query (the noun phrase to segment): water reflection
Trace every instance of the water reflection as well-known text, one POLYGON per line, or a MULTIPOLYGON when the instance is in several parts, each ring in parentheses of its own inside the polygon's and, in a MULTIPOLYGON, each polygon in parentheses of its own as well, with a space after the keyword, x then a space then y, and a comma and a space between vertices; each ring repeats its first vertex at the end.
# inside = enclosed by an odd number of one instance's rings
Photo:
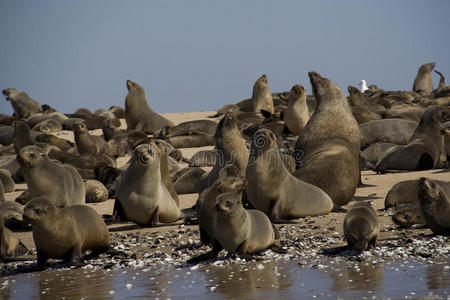
POLYGON ((330 272, 330 276, 334 279, 331 289, 332 291, 353 290, 372 290, 382 285, 384 281, 384 267, 383 265, 367 263, 359 263, 357 264, 348 266, 344 265, 330 272))
POLYGON ((432 264, 427 267, 426 274, 426 281, 428 289, 433 290, 438 289, 449 288, 450 286, 450 278, 449 271, 450 273, 449 265, 447 264, 432 264))

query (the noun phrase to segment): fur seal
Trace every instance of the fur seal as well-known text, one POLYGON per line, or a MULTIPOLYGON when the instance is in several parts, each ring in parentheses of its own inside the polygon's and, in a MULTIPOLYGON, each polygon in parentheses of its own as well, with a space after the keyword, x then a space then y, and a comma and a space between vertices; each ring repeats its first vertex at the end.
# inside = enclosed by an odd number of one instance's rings
MULTIPOLYGON (((386 195, 384 203, 384 209, 386 210, 390 208, 398 209, 402 206, 409 205, 417 205, 419 202, 419 180, 418 179, 414 180, 410 180, 402 181, 397 183, 390 189, 386 195)), ((434 180, 434 184, 439 184, 447 195, 450 195, 450 182, 443 181, 439 180, 434 180)))
POLYGON ((352 205, 352 206, 345 216, 343 224, 344 231, 344 235, 349 247, 358 251, 362 251, 375 246, 379 235, 379 227, 377 214, 369 202, 363 201, 365 202, 358 202, 352 205))
POLYGON ((340 88, 333 82, 315 72, 308 72, 315 97, 318 102, 317 108, 298 138, 293 156, 296 160, 298 168, 294 173, 297 178, 320 188, 330 196, 336 207, 347 204, 354 194, 360 180, 360 134, 358 125, 350 110, 347 100, 340 88))
POLYGON ((85 187, 79 173, 71 166, 59 164, 50 160, 42 149, 36 146, 28 146, 21 149, 17 156, 17 160, 24 169, 24 177, 28 187, 31 198, 42 196, 48 197, 49 201, 55 205, 60 206, 80 204, 85 204, 85 187))
POLYGON ((274 113, 274 107, 273 98, 268 86, 267 76, 264 74, 259 78, 257 79, 253 87, 253 92, 251 100, 251 111, 259 113, 270 116, 274 113))
POLYGON ((33 141, 31 137, 30 128, 26 122, 19 120, 18 120, 14 122, 14 127, 15 133, 13 141, 16 152, 17 153, 23 148, 26 146, 34 144, 33 143, 33 141))
POLYGON ((13 232, 4 226, 2 217, 0 215, 0 261, 4 260, 8 260, 8 258, 15 256, 20 256, 25 254, 28 250, 26 247, 13 232))
POLYGON ((16 118, 23 119, 27 118, 36 113, 39 113, 42 109, 40 104, 36 101, 30 98, 27 93, 14 88, 7 88, 1 92, 7 97, 6 100, 11 102, 11 104, 14 110, 14 114, 16 118))
POLYGON ((148 105, 144 89, 138 84, 129 80, 126 83, 128 91, 125 102, 125 118, 128 129, 141 130, 152 134, 165 126, 174 126, 173 122, 163 117, 152 110, 148 105))
POLYGON ((447 159, 448 162, 450 162, 450 121, 448 122, 446 122, 441 125, 441 134, 443 135, 444 139, 444 143, 447 159))
POLYGON ((443 190, 441 186, 430 179, 423 177, 419 179, 419 197, 422 214, 425 220, 426 225, 431 229, 434 234, 439 235, 450 235, 450 201, 446 194, 443 190))
POLYGON ((420 225, 424 225, 425 223, 421 210, 420 205, 418 203, 414 205, 409 205, 401 208, 395 212, 395 213, 392 217, 393 222, 401 228, 407 228, 417 224, 420 225))
POLYGON ((275 233, 274 228, 268 217, 261 211, 252 209, 248 210, 244 209, 241 200, 241 194, 231 193, 223 193, 216 198, 214 223, 213 222, 214 234, 214 238, 213 247, 211 251, 190 260, 190 262, 195 262, 209 258, 216 257, 223 248, 230 253, 235 253, 239 255, 247 255, 260 252, 268 248, 274 244, 275 240, 275 233))
POLYGON ((23 229, 22 223, 23 205, 19 204, 18 202, 12 201, 0 201, 0 218, 1 216, 3 221, 5 225, 5 226, 11 229, 23 229))
POLYGON ((63 128, 62 124, 57 120, 53 119, 48 119, 40 122, 34 126, 33 127, 32 129, 38 131, 45 133, 52 133, 57 132, 62 130, 63 128))
POLYGON ((214 136, 217 126, 217 122, 209 120, 195 120, 183 122, 172 127, 170 126, 166 126, 157 133, 154 134, 160 138, 171 137, 183 135, 191 135, 200 134, 214 136))
POLYGON ((165 138, 166 141, 176 148, 190 148, 199 147, 210 146, 214 145, 215 141, 214 140, 214 136, 202 134, 197 134, 193 135, 184 135, 169 137, 165 138))
POLYGON ((180 170, 174 174, 173 181, 173 186, 177 194, 188 194, 197 193, 199 189, 200 181, 201 176, 206 172, 202 168, 194 167, 189 167, 180 170))
POLYGON ((106 188, 100 181, 90 179, 92 180, 87 180, 84 182, 86 191, 86 200, 85 198, 86 203, 94 203, 103 202, 107 200, 109 195, 108 191, 106 188))
POLYGON ((38 268, 42 269, 49 258, 62 259, 66 259, 71 265, 78 265, 82 263, 81 253, 87 250, 91 250, 100 252, 106 250, 109 246, 110 242, 108 230, 101 216, 91 207, 84 205, 77 205, 60 208, 54 205, 46 197, 38 197, 33 199, 25 206, 23 215, 24 221, 32 224, 33 236, 37 252, 37 264, 38 268))
POLYGON ((319 188, 311 184, 302 181, 289 173, 279 156, 277 143, 275 135, 267 129, 261 129, 255 135, 252 142, 249 163, 247 167, 246 174, 247 186, 246 190, 249 203, 255 208, 265 213, 274 222, 280 223, 292 219, 296 219, 301 217, 328 214, 333 207, 333 202, 329 196, 319 188))
POLYGON ((422 96, 427 96, 431 94, 433 90, 433 85, 431 76, 431 72, 434 68, 435 67, 435 63, 433 62, 421 65, 414 81, 412 90, 418 93, 422 96))
POLYGON ((51 134, 41 134, 36 137, 36 141, 39 142, 46 143, 57 147, 63 151, 66 151, 75 146, 74 145, 73 143, 65 139, 63 139, 51 134))
POLYGON ((400 147, 402 146, 391 143, 387 143, 381 142, 379 143, 373 144, 368 147, 361 152, 361 156, 363 159, 363 166, 364 166, 369 169, 374 170, 376 165, 392 147, 400 147))
POLYGON ((306 103, 306 92, 305 88, 301 85, 296 85, 292 87, 290 95, 288 101, 288 107, 284 111, 283 121, 290 132, 294 135, 299 135, 301 130, 303 129, 308 121, 310 116, 307 104, 306 103))
POLYGON ((418 123, 413 121, 398 119, 383 119, 364 123, 359 126, 360 130, 361 138, 361 146, 363 149, 367 147, 372 144, 380 142, 384 142, 393 143, 399 145, 406 145, 410 139, 416 128, 418 123))
POLYGON ((217 155, 216 150, 203 150, 196 152, 189 160, 189 166, 192 167, 203 167, 207 166, 212 167, 216 164, 216 157, 217 155))
POLYGON ((102 137, 89 134, 89 132, 84 122, 76 122, 74 129, 74 136, 76 145, 79 153, 82 154, 88 153, 91 154, 101 153, 105 154, 109 154, 110 150, 107 143, 102 137))
POLYGON ((411 170, 409 171, 431 169, 435 168, 439 161, 440 156, 443 149, 443 139, 441 135, 441 123, 450 119, 450 109, 442 106, 431 106, 425 111, 419 123, 406 146, 394 149, 386 154, 380 162, 376 166, 376 171, 383 173, 389 170, 411 170))
POLYGON ((10 172, 6 169, 4 169, 0 168, 0 182, 2 182, 4 192, 8 193, 10 192, 14 192, 15 188, 15 183, 10 172))
POLYGON ((244 178, 249 156, 249 151, 246 146, 245 142, 238 129, 237 126, 236 120, 231 112, 227 112, 218 124, 215 136, 217 156, 216 163, 211 171, 203 175, 200 184, 199 193, 217 179, 218 172, 227 164, 232 164, 238 169, 239 177, 244 178))
POLYGON ((358 124, 362 124, 368 122, 381 119, 379 112, 384 111, 384 108, 380 108, 380 106, 375 104, 368 102, 363 95, 361 95, 360 91, 354 87, 348 85, 349 98, 349 102, 351 106, 351 110, 354 117, 358 124))
POLYGON ((166 223, 171 223, 181 219, 183 215, 180 210, 175 201, 165 186, 161 181, 160 162, 160 158, 161 154, 159 148, 153 144, 142 144, 135 148, 131 158, 129 167, 125 170, 116 193, 116 204, 117 200, 126 218, 142 226, 155 225, 159 222, 166 223))

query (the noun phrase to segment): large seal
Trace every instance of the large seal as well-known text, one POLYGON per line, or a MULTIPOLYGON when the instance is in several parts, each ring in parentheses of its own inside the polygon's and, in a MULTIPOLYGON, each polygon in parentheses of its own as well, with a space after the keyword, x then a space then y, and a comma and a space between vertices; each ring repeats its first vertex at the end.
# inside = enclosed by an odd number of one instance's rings
POLYGON ((433 90, 433 85, 431 76, 431 72, 434 68, 435 67, 435 63, 433 62, 421 65, 414 81, 412 90, 418 93, 423 96, 427 96, 431 94, 433 90))
POLYGON ((129 80, 126 83, 128 91, 125 102, 125 118, 128 129, 142 130, 152 134, 157 131, 166 126, 174 126, 174 123, 155 112, 148 105, 144 89, 138 84, 129 80))
POLYGON ((78 265, 82 263, 81 253, 87 250, 91 250, 100 252, 106 250, 109 246, 110 241, 108 230, 102 218, 93 208, 83 205, 77 205, 60 208, 54 205, 44 197, 38 197, 31 200, 24 208, 24 222, 32 223, 33 237, 37 252, 37 266, 42 269, 49 258, 62 259, 68 260, 70 264, 78 265))
POLYGON ((441 123, 450 119, 450 109, 443 106, 431 106, 425 111, 418 125, 406 146, 398 148, 392 148, 376 166, 376 170, 383 173, 389 170, 411 170, 409 171, 431 169, 435 168, 439 161, 443 148, 443 139, 441 135, 441 123))
POLYGON ((2 92, 7 98, 6 100, 11 102, 11 104, 14 110, 14 114, 16 118, 23 119, 27 118, 36 113, 39 113, 42 109, 40 104, 36 101, 30 98, 27 93, 21 91, 14 88, 9 88, 2 91, 2 92))
POLYGON ((292 87, 290 95, 288 101, 288 107, 284 111, 283 121, 285 122, 285 125, 288 129, 293 135, 298 135, 305 126, 308 121, 310 116, 307 104, 306 103, 306 92, 305 88, 301 85, 296 85, 292 87))
POLYGON ((350 248, 353 248, 358 251, 362 251, 375 246, 379 235, 379 228, 378 219, 375 211, 372 207, 369 202, 356 202, 350 209, 345 216, 343 224, 344 231, 344 235, 350 248))
POLYGON ((434 234, 439 235, 450 235, 450 200, 440 185, 435 183, 430 179, 421 177, 419 184, 419 198, 423 217, 424 217, 426 225, 431 229, 434 234))
POLYGON ((160 162, 161 151, 155 144, 142 144, 135 148, 132 155, 129 166, 124 173, 122 177, 118 188, 116 192, 116 203, 118 200, 126 218, 140 225, 144 226, 155 225, 160 222, 165 223, 175 222, 183 217, 177 204, 165 186, 161 181, 160 162))
POLYGON ((74 136, 76 145, 79 153, 82 154, 87 154, 85 153, 93 154, 100 153, 107 154, 111 153, 107 143, 103 138, 99 136, 91 135, 90 134, 84 122, 76 122, 74 128, 74 136))
POLYGON ((190 260, 190 262, 196 262, 208 258, 216 257, 223 248, 230 253, 235 253, 239 255, 246 255, 260 252, 268 248, 274 244, 275 240, 275 232, 272 224, 267 216, 259 210, 247 210, 243 208, 241 200, 241 194, 233 193, 223 193, 216 198, 214 226, 214 238, 213 249, 209 252, 190 260))
POLYGON ((253 112, 261 113, 264 115, 271 115, 274 113, 274 109, 273 98, 268 86, 267 76, 264 74, 259 78, 257 79, 255 83, 253 88, 253 92, 251 100, 251 108, 253 112))
POLYGON ((261 129, 254 135, 251 147, 249 163, 246 172, 246 179, 248 183, 246 190, 249 203, 255 208, 265 213, 274 222, 280 223, 292 219, 308 216, 312 216, 328 214, 333 207, 333 202, 330 197, 324 191, 317 187, 301 180, 292 175, 286 168, 279 156, 277 143, 275 135, 267 129, 261 129))
POLYGON ((18 161, 24 170, 24 177, 28 187, 31 198, 42 196, 48 197, 49 201, 54 205, 61 206, 80 204, 85 204, 85 187, 81 177, 77 171, 73 167, 57 163, 50 160, 42 149, 36 146, 27 146, 21 150, 17 156, 18 161))
POLYGON ((317 108, 298 138, 294 153, 298 168, 294 173, 297 178, 320 188, 330 196, 336 207, 347 204, 354 194, 360 180, 360 135, 358 125, 350 110, 345 96, 337 84, 315 72, 308 72, 315 97, 318 102, 317 108))

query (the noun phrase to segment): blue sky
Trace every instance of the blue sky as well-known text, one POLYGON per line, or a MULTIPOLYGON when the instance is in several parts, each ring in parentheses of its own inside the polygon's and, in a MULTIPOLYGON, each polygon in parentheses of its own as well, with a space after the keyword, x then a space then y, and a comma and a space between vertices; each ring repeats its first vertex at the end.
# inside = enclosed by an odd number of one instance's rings
MULTIPOLYGON (((348 85, 356 86, 361 78, 386 90, 410 90, 419 66, 424 63, 436 61, 436 68, 450 78, 450 1, 415 1, 411 0, 347 1, 128 1, 105 0, 85 1, 4 1, 0 1, 0 89, 14 87, 27 92, 34 100, 48 104, 65 113, 72 112, 81 106, 92 110, 118 105, 124 106, 127 78, 137 82, 145 88, 150 106, 158 112, 170 112, 214 110, 227 103, 233 103, 251 96, 253 83, 263 73, 267 74, 271 92, 287 91, 295 84, 303 84, 311 92, 307 71, 314 70, 338 83, 346 94, 348 85)), ((13 113, 10 104, 2 98, 0 102, 1 113, 13 113)), ((434 85, 438 85, 438 76, 433 74, 434 85)))

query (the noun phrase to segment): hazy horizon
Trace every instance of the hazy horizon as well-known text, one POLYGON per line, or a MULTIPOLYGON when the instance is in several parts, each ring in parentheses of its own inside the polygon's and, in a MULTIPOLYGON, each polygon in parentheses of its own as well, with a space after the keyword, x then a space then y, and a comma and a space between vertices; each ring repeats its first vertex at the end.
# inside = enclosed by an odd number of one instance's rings
MULTIPOLYGON (((448 17, 450 1, 367 1, 252 1, 109 1, 1 1, 0 6, 3 16, 0 20, 0 36, 3 44, 0 50, 0 89, 13 87, 24 91, 42 104, 48 104, 66 114, 83 107, 93 110, 117 105, 124 106, 127 79, 137 82, 146 90, 148 103, 157 113, 214 110, 226 104, 251 97, 254 81, 263 74, 267 74, 271 92, 287 91, 295 84, 303 84, 310 95, 311 89, 307 73, 314 70, 336 82, 347 95, 347 85, 358 87, 358 82, 363 79, 386 90, 411 90, 419 65, 434 61, 437 69, 450 79, 450 21, 448 17)), ((12 114, 12 107, 2 94, 0 108, 2 113, 12 114)), ((436 88, 440 77, 433 73, 433 83, 436 88)))

